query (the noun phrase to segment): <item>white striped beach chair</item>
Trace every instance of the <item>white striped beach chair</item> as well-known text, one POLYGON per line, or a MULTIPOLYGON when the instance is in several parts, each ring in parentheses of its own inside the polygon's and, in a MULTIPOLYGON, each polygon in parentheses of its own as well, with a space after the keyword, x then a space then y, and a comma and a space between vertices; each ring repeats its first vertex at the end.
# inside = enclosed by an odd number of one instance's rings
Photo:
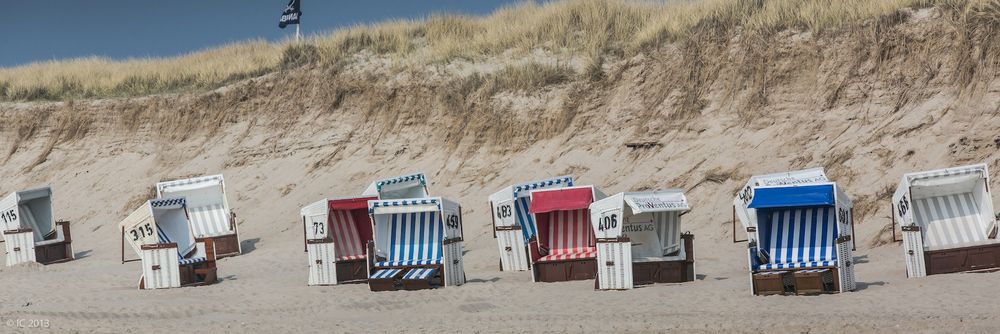
POLYGON ((1000 242, 997 238, 997 224, 990 193, 988 167, 983 164, 905 174, 893 197, 893 224, 901 226, 908 277, 922 277, 928 275, 988 269, 1000 267, 1000 242))
POLYGON ((691 210, 682 190, 670 190, 620 193, 595 202, 590 205, 591 225, 597 239, 597 288, 605 290, 626 290, 638 285, 657 283, 675 283, 693 281, 696 275, 694 258, 693 237, 690 233, 681 234, 681 215, 691 210))
POLYGON ((768 275, 768 271, 785 271, 786 293, 797 292, 795 285, 798 280, 811 287, 822 286, 824 293, 851 291, 855 289, 853 254, 853 205, 848 197, 833 183, 827 181, 821 169, 814 169, 784 174, 773 174, 775 183, 758 182, 760 177, 755 176, 744 190, 737 196, 736 205, 743 204, 737 211, 747 230, 749 240, 748 259, 750 266, 753 294, 770 294, 775 292, 769 282, 773 282, 773 275, 768 275), (819 279, 817 275, 795 275, 798 270, 829 269, 837 279, 830 285, 809 281, 807 279, 819 279), (750 221, 745 216, 754 217, 750 221))
POLYGON ((309 278, 309 285, 332 285, 347 282, 363 282, 368 278, 366 246, 372 239, 372 227, 367 208, 368 200, 376 200, 376 197, 347 197, 349 198, 326 199, 311 204, 301 210, 306 250, 308 254, 310 271, 309 278))
POLYGON ((139 289, 157 289, 196 285, 211 284, 217 282, 216 258, 213 241, 209 238, 197 240, 191 232, 190 223, 186 209, 186 202, 184 198, 169 198, 148 201, 134 211, 120 223, 123 242, 122 253, 123 263, 130 262, 125 260, 124 244, 128 243, 138 256, 142 264, 142 273, 139 284, 139 289))
POLYGON ((241 246, 238 234, 238 228, 234 213, 229 205, 226 193, 225 181, 223 175, 219 174, 185 179, 161 182, 156 184, 158 198, 173 198, 182 197, 187 200, 187 211, 190 217, 193 235, 197 238, 202 239, 207 238, 212 239, 220 258, 241 254, 241 246))
POLYGON ((556 189, 538 190, 531 193, 531 201, 529 210, 535 221, 537 229, 537 237, 529 240, 529 249, 531 253, 533 281, 550 282, 592 279, 596 276, 596 260, 597 251, 595 240, 590 224, 589 206, 596 200, 604 199, 605 195, 593 186, 575 186, 556 189))
POLYGON ((573 179, 569 176, 561 176, 553 178, 518 184, 507 187, 489 197, 492 215, 494 237, 497 241, 500 257, 499 266, 501 271, 525 271, 530 269, 529 253, 527 246, 530 240, 537 235, 534 218, 529 212, 531 192, 536 190, 560 188, 573 186, 573 179))
POLYGON ((426 177, 423 173, 417 173, 383 179, 372 182, 365 190, 361 196, 373 196, 383 200, 395 199, 424 198, 429 196, 426 177))
POLYGON ((52 190, 48 187, 14 192, 0 200, 0 229, 6 252, 6 261, 7 267, 27 262, 35 262, 43 264, 49 264, 69 261, 74 258, 69 222, 55 220, 52 202, 52 190))
POLYGON ((464 284, 465 278, 462 260, 461 209, 457 203, 439 198, 422 198, 418 199, 376 200, 368 201, 368 208, 374 227, 374 237, 368 251, 370 265, 369 285, 373 291, 395 290, 400 288, 411 289, 429 288, 433 286, 447 286, 464 284))

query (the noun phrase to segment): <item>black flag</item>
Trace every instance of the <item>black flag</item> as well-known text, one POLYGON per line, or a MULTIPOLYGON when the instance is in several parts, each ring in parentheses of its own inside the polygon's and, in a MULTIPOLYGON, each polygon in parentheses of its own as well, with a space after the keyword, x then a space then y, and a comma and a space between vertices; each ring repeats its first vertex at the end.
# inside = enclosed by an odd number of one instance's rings
POLYGON ((299 24, 301 13, 300 0, 289 0, 288 4, 284 10, 280 18, 279 23, 279 28, 284 28, 288 25, 293 24, 299 24))

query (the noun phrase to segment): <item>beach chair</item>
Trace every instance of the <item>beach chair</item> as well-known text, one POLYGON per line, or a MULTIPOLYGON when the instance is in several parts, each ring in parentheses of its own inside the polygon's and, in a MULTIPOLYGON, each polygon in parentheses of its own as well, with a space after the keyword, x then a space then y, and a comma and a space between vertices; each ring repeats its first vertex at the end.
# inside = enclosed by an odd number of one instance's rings
POLYGON ((635 286, 656 283, 675 283, 693 281, 695 277, 693 235, 681 232, 681 215, 691 210, 682 190, 670 190, 620 193, 595 202, 590 205, 591 225, 596 236, 597 256, 597 290, 622 290, 631 289, 635 286))
POLYGON ((5 246, 7 267, 27 262, 37 262, 43 264, 49 264, 69 261, 74 258, 69 222, 65 221, 55 221, 52 206, 52 190, 48 187, 13 192, 0 201, 0 221, 2 228, 2 238, 5 246))
POLYGON ((596 258, 597 252, 594 235, 590 223, 589 205, 596 200, 604 199, 605 195, 593 186, 576 186, 559 189, 538 190, 531 193, 529 212, 533 215, 538 234, 529 241, 529 247, 534 282, 553 282, 594 279, 596 274, 596 258))
POLYGON ((440 286, 462 285, 466 282, 463 260, 463 249, 461 208, 457 203, 437 197, 429 198, 374 200, 368 202, 368 209, 373 225, 374 237, 368 248, 369 277, 368 281, 371 291, 408 290, 425 289, 440 286))
POLYGON ((734 211, 747 231, 748 247, 748 262, 750 267, 752 292, 757 295, 823 293, 852 291, 856 288, 853 255, 853 204, 835 183, 828 180, 821 168, 800 171, 754 176, 734 199, 734 211))
POLYGON ((558 177, 513 185, 495 193, 489 197, 492 215, 494 237, 497 241, 500 257, 500 271, 524 271, 529 270, 530 264, 527 247, 527 240, 536 235, 533 217, 528 211, 530 204, 530 193, 535 190, 559 188, 573 186, 573 179, 569 176, 558 177))
POLYGON ((416 173, 407 175, 378 180, 371 183, 362 194, 362 196, 373 196, 383 200, 394 199, 424 198, 429 196, 426 177, 423 173, 416 173))
POLYGON ((222 174, 162 182, 156 184, 158 198, 174 198, 181 197, 186 198, 194 236, 200 239, 212 239, 219 257, 235 256, 241 254, 241 247, 235 213, 231 209, 227 199, 225 182, 222 174))
POLYGON ((354 197, 350 198, 324 199, 305 207, 301 211, 304 228, 305 241, 309 264, 309 285, 334 285, 347 282, 364 282, 368 277, 366 255, 367 245, 372 239, 372 227, 367 208, 368 200, 376 200, 376 197, 354 197))
POLYGON ((192 234, 184 197, 161 199, 149 200, 124 219, 120 224, 123 242, 122 255, 124 264, 124 243, 128 244, 140 258, 142 266, 142 274, 139 281, 139 289, 158 289, 209 284, 217 282, 216 255, 212 238, 196 239, 192 234))
POLYGON ((928 275, 1000 268, 1000 242, 997 237, 997 224, 990 193, 989 173, 986 164, 981 164, 905 174, 894 194, 892 203, 893 224, 901 225, 907 277, 922 277, 928 275))

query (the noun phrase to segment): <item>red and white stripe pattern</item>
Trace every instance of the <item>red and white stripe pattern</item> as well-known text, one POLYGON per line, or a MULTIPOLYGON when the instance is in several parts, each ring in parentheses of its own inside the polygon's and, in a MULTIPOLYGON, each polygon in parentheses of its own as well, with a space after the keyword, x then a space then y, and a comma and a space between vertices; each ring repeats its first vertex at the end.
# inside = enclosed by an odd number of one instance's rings
POLYGON ((554 211, 549 213, 549 235, 548 246, 550 250, 549 254, 540 258, 538 262, 558 261, 567 260, 595 258, 597 253, 592 230, 589 223, 588 209, 566 211, 554 211))
POLYGON ((346 210, 331 210, 330 214, 332 234, 334 241, 337 261, 357 260, 365 258, 365 251, 363 246, 353 218, 350 211, 346 210))

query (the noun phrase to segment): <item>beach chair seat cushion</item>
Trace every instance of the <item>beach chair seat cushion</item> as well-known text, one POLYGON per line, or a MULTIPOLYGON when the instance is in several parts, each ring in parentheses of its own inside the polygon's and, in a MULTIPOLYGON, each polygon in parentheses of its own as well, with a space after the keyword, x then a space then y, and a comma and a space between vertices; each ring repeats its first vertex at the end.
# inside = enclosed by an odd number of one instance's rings
POLYGON ((768 264, 759 265, 759 269, 763 270, 782 269, 808 268, 821 267, 834 267, 838 265, 836 259, 831 261, 824 261, 802 262, 790 263, 768 264))
POLYGON ((439 265, 443 263, 442 259, 438 259, 422 260, 406 260, 386 261, 376 262, 375 265, 377 267, 387 267, 410 266, 437 265, 439 265))
POLYGON ((570 260, 585 259, 592 259, 596 258, 597 252, 596 247, 588 247, 587 249, 565 252, 553 253, 542 257, 537 260, 539 262, 549 262, 570 260))

